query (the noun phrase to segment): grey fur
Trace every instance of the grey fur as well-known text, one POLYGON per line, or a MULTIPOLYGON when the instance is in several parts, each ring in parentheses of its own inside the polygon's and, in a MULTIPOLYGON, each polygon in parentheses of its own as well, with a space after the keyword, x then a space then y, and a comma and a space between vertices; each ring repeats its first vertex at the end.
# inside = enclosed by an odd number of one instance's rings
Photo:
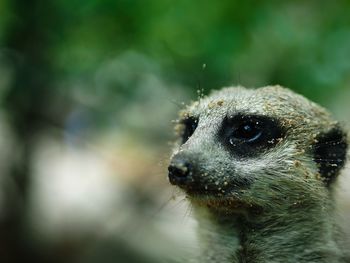
MULTIPOLYGON (((199 224, 199 235, 201 242, 201 254, 197 262, 223 263, 228 262, 267 262, 271 263, 276 262, 350 262, 342 245, 342 232, 335 219, 332 190, 334 185, 326 186, 321 177, 312 155, 312 146, 317 140, 317 136, 339 126, 325 109, 290 90, 277 86, 269 86, 255 90, 238 87, 225 88, 195 102, 180 113, 181 120, 192 115, 199 118, 198 126, 192 135, 184 144, 178 143, 174 150, 172 160, 179 158, 187 158, 196 164, 199 175, 201 188, 215 187, 214 193, 194 194, 186 190, 199 224), (285 136, 272 148, 255 157, 242 159, 231 155, 218 140, 217 135, 224 117, 237 113, 252 114, 272 117, 279 120, 286 131, 285 136), (236 187, 235 183, 243 178, 250 184, 248 188, 236 187)), ((180 134, 183 128, 180 123, 177 128, 180 134)))

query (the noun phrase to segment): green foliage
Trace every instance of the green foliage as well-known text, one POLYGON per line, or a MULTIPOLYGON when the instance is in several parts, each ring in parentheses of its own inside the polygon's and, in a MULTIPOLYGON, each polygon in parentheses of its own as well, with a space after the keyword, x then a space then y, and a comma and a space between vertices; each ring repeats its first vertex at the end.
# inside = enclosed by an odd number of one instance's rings
MULTIPOLYGON (((338 94, 349 85, 350 53, 350 34, 348 14, 350 10, 350 3, 346 1, 330 1, 322 3, 315 1, 248 1, 226 0, 220 1, 152 0, 148 1, 136 0, 104 0, 70 1, 66 0, 53 3, 39 1, 37 6, 32 8, 37 19, 37 31, 44 35, 46 42, 42 46, 44 56, 53 72, 58 84, 53 85, 73 96, 76 91, 86 93, 87 97, 96 95, 97 90, 104 89, 105 99, 118 96, 124 100, 132 99, 138 91, 129 83, 112 82, 104 87, 96 80, 98 72, 107 64, 130 51, 146 56, 153 64, 157 64, 162 70, 156 72, 169 82, 179 84, 194 94, 199 85, 207 92, 225 85, 239 84, 255 87, 271 84, 280 84, 291 88, 325 105, 329 104, 329 89, 338 94)), ((10 5, 4 0, 0 4, 0 14, 9 14, 1 17, 0 37, 6 36, 14 30, 13 25, 24 23, 26 18, 19 16, 15 5, 10 5)), ((113 75, 124 74, 116 71, 106 78, 113 79, 113 75)), ((140 73, 146 69, 139 67, 140 73)))
POLYGON ((62 23, 57 32, 50 32, 58 38, 52 43, 51 53, 54 65, 59 69, 69 74, 88 74, 104 61, 126 50, 132 49, 150 56, 166 69, 164 75, 176 77, 175 81, 182 82, 191 88, 196 89, 198 79, 206 90, 226 85, 239 83, 250 86, 258 86, 278 83, 292 88, 314 99, 323 102, 327 99, 327 93, 330 88, 339 90, 348 85, 347 73, 350 67, 349 52, 350 35, 348 13, 350 5, 347 1, 320 3, 316 1, 217 1, 163 1, 159 0, 143 1, 105 1, 91 0, 87 1, 61 1, 57 6, 61 13, 62 23))

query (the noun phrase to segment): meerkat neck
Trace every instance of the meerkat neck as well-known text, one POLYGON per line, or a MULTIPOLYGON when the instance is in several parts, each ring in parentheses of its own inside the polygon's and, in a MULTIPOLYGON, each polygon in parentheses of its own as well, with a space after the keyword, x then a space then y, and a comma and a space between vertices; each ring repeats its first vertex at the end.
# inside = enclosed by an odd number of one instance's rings
POLYGON ((231 215, 211 211, 207 211, 207 216, 200 215, 199 223, 200 239, 204 242, 201 253, 201 258, 200 262, 247 262, 252 263, 257 262, 261 263, 268 262, 341 262, 339 258, 339 249, 334 239, 335 224, 331 223, 332 219, 328 212, 333 208, 322 205, 317 208, 315 207, 304 213, 298 206, 294 210, 280 211, 271 215, 271 212, 255 216, 231 215))

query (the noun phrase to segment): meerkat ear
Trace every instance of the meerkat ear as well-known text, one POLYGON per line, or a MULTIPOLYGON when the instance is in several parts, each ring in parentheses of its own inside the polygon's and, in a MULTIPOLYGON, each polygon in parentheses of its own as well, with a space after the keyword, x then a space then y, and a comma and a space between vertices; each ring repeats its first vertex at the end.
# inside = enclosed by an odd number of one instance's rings
POLYGON ((319 168, 319 172, 321 176, 328 187, 332 182, 333 182, 343 167, 346 161, 347 149, 347 136, 345 132, 341 129, 339 125, 337 125, 327 132, 319 134, 316 139, 316 142, 313 146, 314 160, 317 164, 319 168))

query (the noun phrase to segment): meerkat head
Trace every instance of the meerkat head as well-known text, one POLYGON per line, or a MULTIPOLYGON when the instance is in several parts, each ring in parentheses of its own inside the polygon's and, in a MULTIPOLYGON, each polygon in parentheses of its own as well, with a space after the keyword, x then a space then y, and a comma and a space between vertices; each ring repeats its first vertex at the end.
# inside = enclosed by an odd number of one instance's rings
POLYGON ((346 135, 337 122, 333 121, 329 113, 320 106, 289 90, 278 86, 271 86, 253 90, 239 87, 225 88, 195 102, 182 111, 176 128, 179 138, 168 169, 170 182, 183 189, 191 200, 198 204, 229 212, 239 212, 254 207, 264 208, 281 205, 296 205, 301 200, 307 200, 309 196, 327 194, 332 183, 345 163, 347 147, 346 135))

